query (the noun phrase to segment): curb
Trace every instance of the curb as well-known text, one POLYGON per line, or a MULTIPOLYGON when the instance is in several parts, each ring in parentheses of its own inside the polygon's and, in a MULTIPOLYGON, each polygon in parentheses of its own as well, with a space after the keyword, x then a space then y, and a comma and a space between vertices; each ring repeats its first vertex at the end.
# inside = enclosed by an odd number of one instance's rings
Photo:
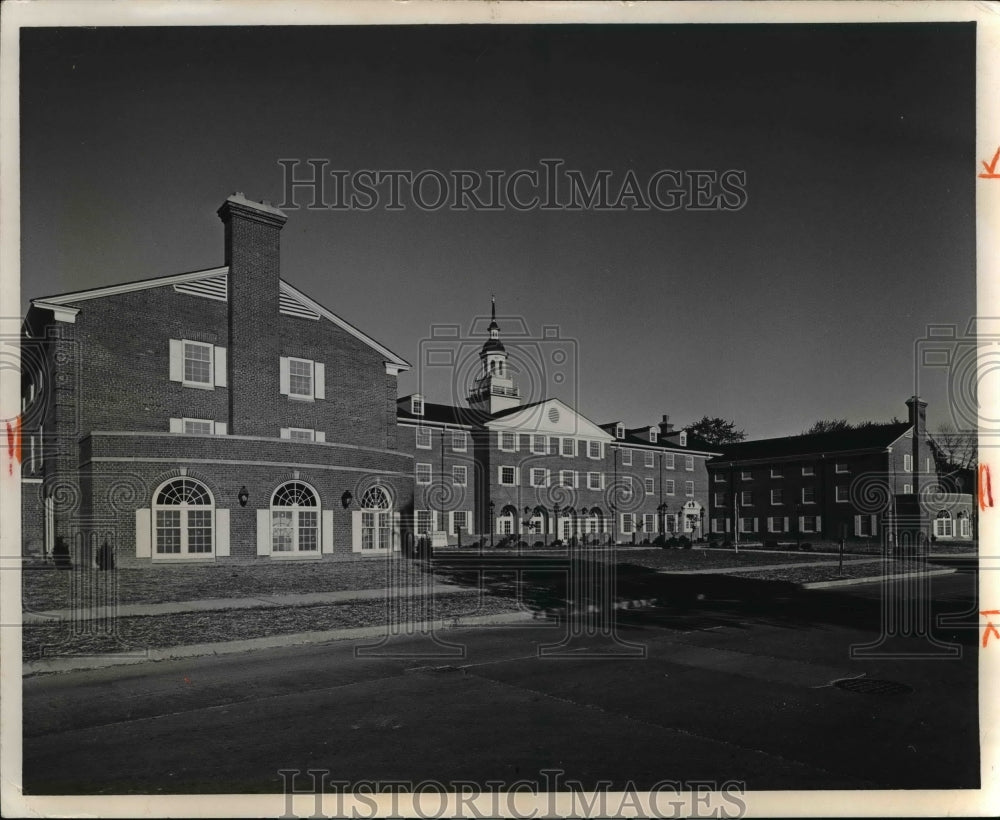
POLYGON ((828 581, 807 582, 797 585, 802 589, 817 589, 879 582, 883 581, 907 579, 913 577, 927 577, 954 574, 957 570, 952 568, 922 572, 914 572, 846 579, 840 579, 828 581))
MULTIPOLYGON (((824 566, 832 566, 836 561, 817 561, 811 562, 805 561, 789 563, 768 565, 754 565, 697 569, 687 570, 659 569, 655 571, 659 574, 674 575, 697 575, 730 574, 735 575, 768 570, 783 569, 806 568, 824 566)), ((871 558, 855 559, 844 562, 845 566, 851 564, 874 563, 880 562, 882 558, 871 558)))
MULTIPOLYGON (((107 667, 212 655, 224 655, 262 649, 321 643, 340 640, 387 637, 387 624, 380 625, 278 635, 250 639, 150 649, 138 654, 79 656, 35 660, 22 662, 22 678, 39 674, 98 669, 107 667)), ((522 612, 442 618, 407 625, 406 634, 484 625, 498 625, 534 621, 547 621, 548 617, 542 613, 522 612)))

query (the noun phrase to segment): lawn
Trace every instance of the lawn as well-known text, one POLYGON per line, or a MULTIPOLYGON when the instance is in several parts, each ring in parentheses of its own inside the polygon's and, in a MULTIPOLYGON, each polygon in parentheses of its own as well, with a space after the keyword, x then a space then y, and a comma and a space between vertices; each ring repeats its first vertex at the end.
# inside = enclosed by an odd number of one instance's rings
MULTIPOLYGON (((836 557, 806 553, 766 553, 745 551, 696 549, 687 550, 654 548, 646 549, 627 548, 615 550, 614 557, 619 564, 631 564, 653 569, 672 570, 676 571, 719 568, 765 566, 803 562, 832 561, 836 563, 836 557)), ((609 551, 589 553, 588 557, 607 560, 612 556, 609 551)))
POLYGON ((922 571, 936 571, 943 568, 938 565, 929 565, 918 561, 899 559, 892 559, 885 565, 881 562, 852 563, 845 562, 843 572, 839 571, 836 559, 826 566, 812 567, 789 568, 778 570, 763 570, 741 573, 740 577, 751 579, 788 581, 794 583, 803 583, 872 577, 888 574, 908 573, 922 571))
POLYGON ((422 564, 399 558, 354 561, 320 561, 247 564, 221 564, 132 568, 117 568, 112 573, 89 569, 57 570, 26 565, 22 572, 23 607, 34 611, 67 608, 84 599, 92 601, 100 595, 121 604, 143 604, 219 598, 235 598, 284 593, 302 593, 385 588, 390 569, 394 579, 417 579, 426 573, 422 564))

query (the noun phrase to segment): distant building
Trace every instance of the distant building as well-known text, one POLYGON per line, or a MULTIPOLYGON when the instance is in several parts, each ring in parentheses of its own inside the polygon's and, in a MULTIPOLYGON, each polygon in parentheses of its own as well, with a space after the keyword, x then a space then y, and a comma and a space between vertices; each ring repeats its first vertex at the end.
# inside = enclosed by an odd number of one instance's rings
POLYGON ((576 541, 590 543, 653 541, 662 534, 697 538, 703 534, 708 496, 707 460, 718 453, 687 437, 686 431, 674 430, 665 415, 661 423, 631 430, 619 422, 597 424, 556 397, 524 404, 496 323, 495 304, 487 338, 479 353, 481 368, 471 387, 466 407, 427 402, 420 394, 398 399, 399 443, 414 459, 414 533, 433 537, 438 545, 507 538, 529 544, 576 541))
POLYGON ((972 496, 951 492, 949 485, 939 482, 926 428, 926 403, 914 396, 907 401, 908 422, 875 425, 832 432, 744 442, 722 446, 723 453, 708 463, 711 490, 710 509, 711 531, 730 540, 765 541, 863 539, 883 539, 889 543, 916 543, 922 540, 971 540, 974 536, 972 496))

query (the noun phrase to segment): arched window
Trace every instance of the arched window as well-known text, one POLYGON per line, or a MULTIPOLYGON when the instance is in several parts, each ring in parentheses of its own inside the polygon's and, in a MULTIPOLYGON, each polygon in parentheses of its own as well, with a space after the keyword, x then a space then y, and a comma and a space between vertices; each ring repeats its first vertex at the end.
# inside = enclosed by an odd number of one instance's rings
POLYGON ((210 492, 203 484, 191 478, 181 477, 169 481, 160 487, 154 496, 153 504, 154 520, 154 556, 158 558, 178 558, 211 556, 213 552, 214 501, 210 492))
POLYGON ((953 533, 953 525, 951 513, 947 510, 941 510, 937 515, 934 522, 934 536, 941 538, 945 538, 952 537, 953 533))
POLYGON ((279 486, 272 495, 271 506, 272 553, 317 553, 319 549, 319 520, 320 506, 317 493, 307 484, 297 481, 292 481, 279 486))
POLYGON ((499 535, 512 535, 514 532, 514 525, 517 511, 512 505, 505 505, 501 510, 497 522, 497 526, 496 530, 499 535))
POLYGON ((392 548, 392 520, 391 505, 388 494, 382 487, 372 486, 363 493, 360 501, 361 513, 361 551, 387 550, 392 548))

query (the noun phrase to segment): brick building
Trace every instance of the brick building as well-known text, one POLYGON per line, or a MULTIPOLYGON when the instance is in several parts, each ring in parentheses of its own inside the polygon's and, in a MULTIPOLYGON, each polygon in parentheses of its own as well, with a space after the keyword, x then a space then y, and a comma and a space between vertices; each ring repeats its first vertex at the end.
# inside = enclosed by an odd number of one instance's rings
POLYGON ((398 447, 396 417, 397 376, 407 362, 282 279, 278 239, 286 216, 270 204, 253 202, 237 192, 217 211, 225 227, 225 264, 220 267, 33 300, 24 322, 23 363, 22 465, 25 545, 29 552, 50 554, 58 538, 80 553, 109 541, 122 562, 318 559, 384 552, 399 548, 404 525, 401 512, 412 508, 413 460, 409 448, 398 447))
POLYGON ((971 540, 974 536, 974 508, 971 495, 952 492, 939 481, 926 427, 926 403, 915 397, 907 399, 908 421, 831 432, 744 442, 723 446, 723 454, 708 463, 711 489, 710 512, 712 532, 730 540, 761 541, 835 541, 841 538, 916 544, 932 540, 971 540))
POLYGON ((467 407, 430 403, 418 394, 398 399, 400 448, 412 454, 414 461, 414 527, 416 534, 430 536, 437 545, 509 538, 530 544, 576 539, 588 543, 652 541, 662 534, 701 538, 708 493, 707 460, 716 454, 671 425, 668 419, 649 427, 627 430, 622 422, 597 424, 556 397, 523 404, 499 331, 494 315, 480 353, 481 369, 470 388, 467 407))

